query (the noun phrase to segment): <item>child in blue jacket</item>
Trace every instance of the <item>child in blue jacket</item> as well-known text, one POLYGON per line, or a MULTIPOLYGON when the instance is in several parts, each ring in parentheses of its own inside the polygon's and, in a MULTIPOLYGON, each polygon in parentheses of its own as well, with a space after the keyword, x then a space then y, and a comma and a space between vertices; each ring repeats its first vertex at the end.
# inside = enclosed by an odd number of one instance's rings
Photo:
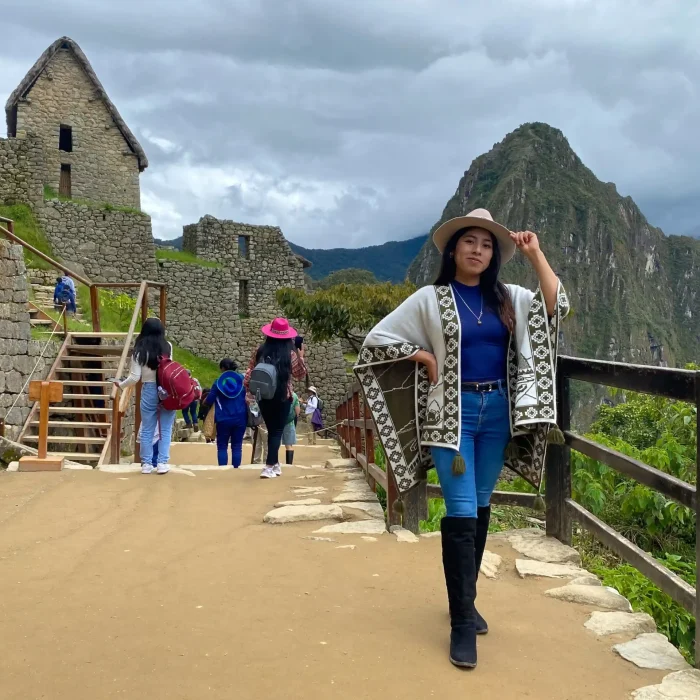
POLYGON ((228 461, 228 445, 231 444, 232 464, 234 468, 238 468, 242 460, 242 444, 247 422, 247 414, 246 393, 243 384, 243 376, 236 371, 237 365, 233 360, 226 358, 219 363, 222 373, 213 385, 205 401, 206 405, 214 407, 215 412, 216 434, 218 464, 223 467, 228 461))

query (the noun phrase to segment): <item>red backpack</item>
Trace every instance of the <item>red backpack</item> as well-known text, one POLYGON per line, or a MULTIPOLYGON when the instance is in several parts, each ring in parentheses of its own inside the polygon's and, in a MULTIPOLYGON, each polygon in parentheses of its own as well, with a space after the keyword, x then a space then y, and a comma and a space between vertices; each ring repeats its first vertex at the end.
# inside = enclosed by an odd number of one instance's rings
POLYGON ((180 410, 185 408, 193 401, 201 399, 201 388, 184 367, 170 358, 162 357, 159 362, 157 373, 157 379, 158 385, 167 395, 162 394, 161 403, 166 410, 180 410))

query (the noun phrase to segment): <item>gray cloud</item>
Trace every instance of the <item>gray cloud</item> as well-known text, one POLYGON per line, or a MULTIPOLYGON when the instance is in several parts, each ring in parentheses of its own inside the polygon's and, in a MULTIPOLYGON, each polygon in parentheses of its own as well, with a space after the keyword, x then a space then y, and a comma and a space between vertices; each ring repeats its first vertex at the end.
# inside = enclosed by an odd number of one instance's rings
POLYGON ((635 198, 652 222, 675 234, 697 229, 700 217, 700 144, 694 133, 700 117, 700 54, 696 48, 700 17, 694 3, 610 0, 507 0, 488 8, 458 0, 409 1, 398 5, 390 0, 298 0, 292 2, 233 0, 123 0, 117 5, 100 0, 69 0, 50 6, 42 0, 0 0, 0 10, 10 23, 0 55, 0 92, 8 95, 45 46, 62 33, 79 41, 116 104, 147 150, 151 164, 142 178, 143 206, 152 214, 156 236, 175 237, 184 225, 206 213, 254 222, 280 224, 288 238, 308 246, 364 245, 421 234, 434 223, 470 161, 524 121, 542 120, 562 129, 581 158, 601 179, 616 182, 620 191, 635 198))

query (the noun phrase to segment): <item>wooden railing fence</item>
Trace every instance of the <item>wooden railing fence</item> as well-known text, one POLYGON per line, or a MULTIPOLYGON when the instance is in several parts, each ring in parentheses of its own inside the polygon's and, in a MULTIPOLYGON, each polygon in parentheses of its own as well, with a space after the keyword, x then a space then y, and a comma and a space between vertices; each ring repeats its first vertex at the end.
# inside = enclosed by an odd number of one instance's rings
MULTIPOLYGON (((695 512, 697 578, 700 582, 700 518, 697 487, 614 450, 595 443, 571 430, 570 381, 575 380, 692 403, 698 410, 698 431, 700 435, 700 372, 566 357, 558 359, 557 386, 558 423, 565 436, 565 445, 549 447, 545 476, 546 533, 571 545, 573 522, 592 534, 602 543, 643 574, 698 619, 697 590, 578 503, 572 498, 571 449, 602 462, 620 473, 661 493, 695 512)), ((427 499, 443 497, 440 486, 424 483, 412 490, 404 500, 403 515, 393 512, 397 493, 393 478, 375 463, 374 452, 376 428, 364 403, 359 384, 355 383, 337 409, 339 442, 344 455, 355 457, 365 472, 370 486, 381 485, 387 493, 387 525, 400 524, 417 533, 420 520, 427 518, 427 499)), ((533 507, 535 494, 496 491, 492 499, 492 504, 533 507)), ((696 625, 696 665, 700 666, 700 625, 696 625)), ((696 485, 700 478, 700 450, 696 467, 696 485)))

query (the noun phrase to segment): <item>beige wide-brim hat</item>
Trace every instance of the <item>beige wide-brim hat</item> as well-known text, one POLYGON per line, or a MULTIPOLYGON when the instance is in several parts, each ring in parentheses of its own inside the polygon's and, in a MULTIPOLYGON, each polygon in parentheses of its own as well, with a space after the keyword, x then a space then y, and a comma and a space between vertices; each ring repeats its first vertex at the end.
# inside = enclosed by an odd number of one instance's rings
POLYGON ((514 255, 516 246, 510 237, 510 231, 502 225, 494 221, 489 211, 480 207, 470 212, 466 216, 456 217, 445 222, 435 231, 432 238, 435 245, 442 255, 447 244, 453 235, 461 229, 472 227, 482 228, 490 232, 496 237, 501 255, 501 264, 508 262, 514 255))

